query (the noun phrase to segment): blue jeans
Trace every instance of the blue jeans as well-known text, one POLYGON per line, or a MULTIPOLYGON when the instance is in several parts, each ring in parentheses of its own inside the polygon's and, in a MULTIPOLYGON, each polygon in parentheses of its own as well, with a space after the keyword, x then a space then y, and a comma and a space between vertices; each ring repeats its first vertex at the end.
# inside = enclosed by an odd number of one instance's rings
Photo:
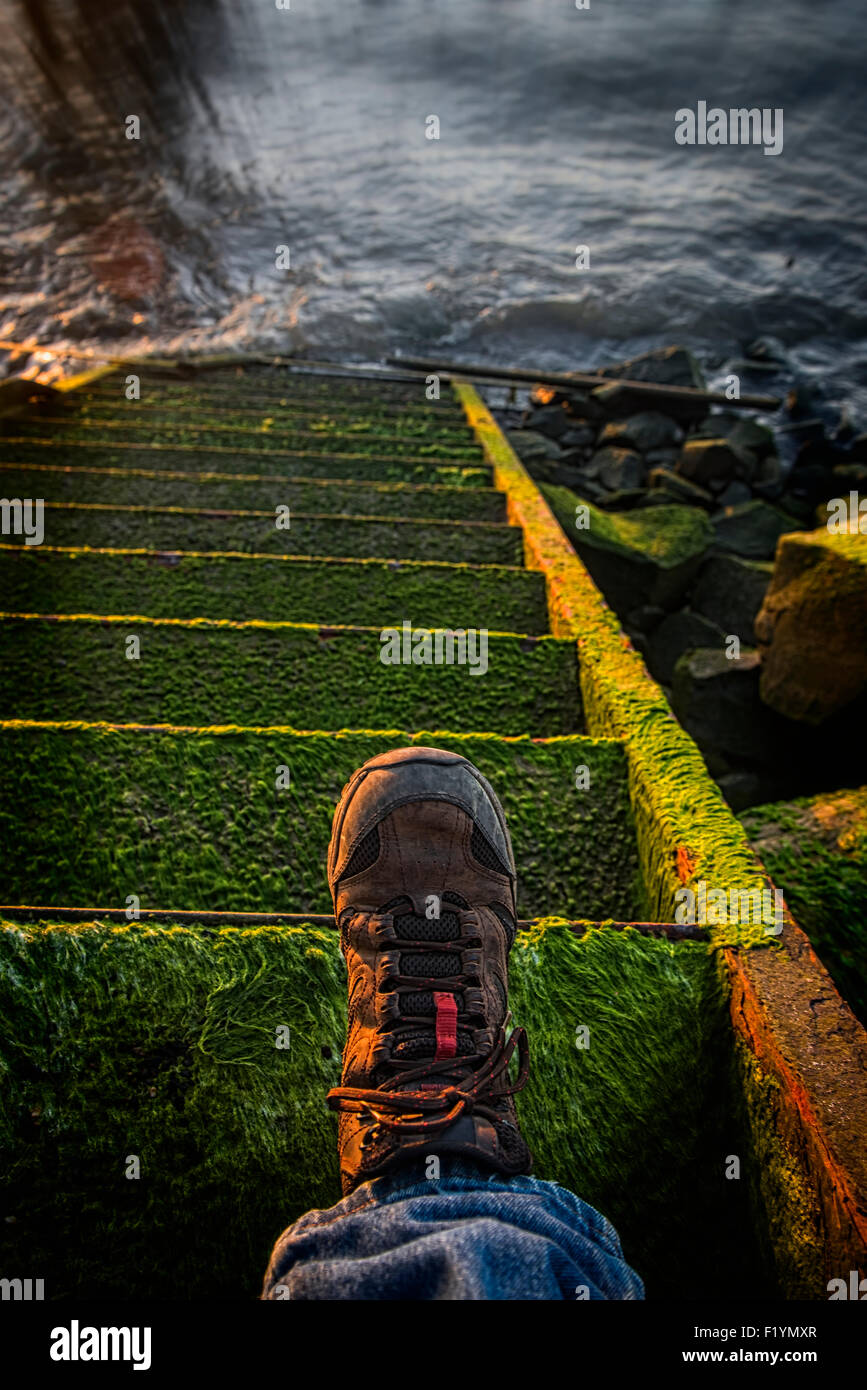
POLYGON ((405 1168, 362 1185, 330 1209, 310 1211, 279 1236, 267 1270, 262 1298, 308 1300, 638 1300, 645 1296, 641 1280, 624 1260, 617 1232, 604 1216, 560 1185, 530 1177, 508 1177, 466 1161, 443 1159, 439 1179, 419 1178, 418 1169, 405 1168))

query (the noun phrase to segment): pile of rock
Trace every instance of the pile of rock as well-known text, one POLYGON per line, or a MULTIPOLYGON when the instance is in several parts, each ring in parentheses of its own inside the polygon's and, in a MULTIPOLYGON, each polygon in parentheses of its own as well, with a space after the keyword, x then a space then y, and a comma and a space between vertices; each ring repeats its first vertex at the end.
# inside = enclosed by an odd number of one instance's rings
MULTIPOLYGON (((778 436, 788 457, 782 462, 773 430, 738 409, 709 411, 700 401, 663 394, 664 411, 618 381, 617 377, 666 385, 706 387, 695 360, 684 349, 670 348, 603 370, 613 381, 590 391, 537 387, 519 428, 508 430, 512 444, 541 486, 569 538, 657 680, 668 688, 675 713, 699 744, 712 774, 735 809, 828 787, 828 738, 846 738, 861 716, 861 692, 850 660, 845 668, 822 662, 815 632, 809 652, 798 647, 798 619, 771 618, 786 612, 785 579, 772 578, 780 538, 815 527, 824 502, 858 488, 867 495, 867 438, 848 427, 829 440, 820 421, 804 417, 804 400, 793 392, 778 436), (801 662, 800 685, 821 682, 838 693, 812 705, 792 672, 801 662), (770 643, 773 622, 786 637, 770 643)), ((845 581, 838 559, 821 570, 831 610, 842 586, 848 595, 841 623, 855 624, 849 636, 866 650, 867 572, 849 560, 845 581)), ((819 581, 811 586, 813 629, 823 621, 815 616, 819 581)))

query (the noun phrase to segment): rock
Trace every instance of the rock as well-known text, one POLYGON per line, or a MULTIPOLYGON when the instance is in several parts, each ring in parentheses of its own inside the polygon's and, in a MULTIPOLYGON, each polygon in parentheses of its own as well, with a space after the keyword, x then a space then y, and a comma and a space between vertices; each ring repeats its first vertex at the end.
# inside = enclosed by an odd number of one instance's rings
POLYGON ((599 421, 605 418, 605 411, 594 398, 594 393, 570 389, 569 393, 563 397, 568 411, 575 421, 599 421))
POLYGON ((648 481, 650 488, 662 490, 671 500, 685 504, 701 506, 708 509, 716 504, 711 493, 688 479, 666 468, 653 468, 649 474, 648 481))
POLYGON ((568 489, 542 485, 542 490, 567 536, 605 596, 620 616, 643 604, 670 609, 677 607, 712 542, 712 530, 705 514, 695 509, 676 505, 645 508, 628 512, 607 513, 590 505, 588 512, 588 528, 575 529, 576 495, 568 489))
POLYGON ((596 441, 597 430, 588 424, 572 424, 558 440, 562 448, 594 448, 596 441))
POLYGON ((789 491, 784 491, 779 499, 779 504, 781 509, 800 523, 800 528, 811 528, 816 523, 815 504, 807 498, 795 494, 789 491))
POLYGON ((649 450, 645 456, 645 462, 649 467, 660 466, 673 470, 680 453, 679 447, 671 447, 649 450))
POLYGON ((613 492, 604 492, 599 504, 605 511, 628 511, 646 505, 647 493, 644 488, 621 489, 613 492))
POLYGON ((844 496, 854 490, 867 497, 867 464, 857 463, 847 463, 834 467, 833 472, 835 491, 834 496, 844 496))
POLYGON ((712 490, 722 491, 727 484, 734 479, 749 482, 756 471, 757 463, 756 457, 749 451, 734 447, 725 439, 700 438, 687 440, 682 449, 677 465, 677 471, 693 481, 712 490))
POLYGON ((701 567, 690 601, 692 610, 717 626, 726 636, 735 635, 748 645, 755 643, 754 622, 770 583, 773 567, 769 564, 745 560, 730 554, 711 554, 701 567))
POLYGON ((735 506, 751 500, 752 496, 751 489, 744 483, 735 479, 729 483, 716 499, 718 506, 723 507, 735 506))
POLYGON ((776 426, 776 434, 797 440, 820 439, 824 438, 824 424, 821 419, 814 417, 803 420, 790 421, 776 426))
POLYGON ((606 447, 595 453, 588 464, 588 473, 599 480, 605 487, 613 491, 640 487, 644 481, 645 467, 640 455, 631 450, 612 447, 606 447))
POLYGON ((666 616, 665 610, 659 607, 648 605, 642 605, 628 614, 625 620, 629 627, 643 634, 652 634, 666 616))
POLYGON ((774 454, 768 454, 760 460, 757 471, 752 482, 752 491, 765 500, 776 500, 782 495, 784 488, 782 469, 778 456, 774 454))
POLYGON ((509 441, 523 462, 530 462, 539 459, 548 459, 559 460, 561 456, 561 451, 558 445, 551 439, 540 433, 526 429, 507 431, 509 441))
POLYGON ((569 417, 561 405, 545 405, 528 412, 524 422, 529 431, 538 432, 552 439, 559 439, 569 431, 571 422, 569 417))
POLYGON ((773 558, 778 540, 781 535, 798 529, 797 521, 766 502, 755 500, 732 507, 728 507, 711 517, 718 549, 753 560, 769 560, 773 558))
POLYGON ((731 429, 726 432, 726 437, 736 449, 746 449, 757 455, 760 459, 773 452, 775 447, 773 431, 769 428, 752 419, 746 418, 739 418, 731 429))
POLYGON ((676 663, 683 653, 694 648, 722 648, 725 644, 725 636, 721 629, 704 617, 686 608, 667 615, 650 637, 648 652, 648 666, 653 677, 664 685, 670 685, 676 663))
POLYGON ((760 657, 758 651, 748 650, 738 658, 729 658, 722 649, 694 649, 684 653, 676 663, 672 681, 672 707, 678 720, 696 741, 705 757, 712 776, 731 771, 730 760, 762 763, 773 757, 775 738, 774 715, 762 704, 759 693, 760 657))
POLYGON ((675 421, 660 412, 648 411, 606 424, 598 440, 600 446, 613 445, 632 448, 643 454, 651 450, 678 444, 682 433, 675 421))
POLYGON ((835 492, 837 486, 833 471, 819 464, 800 468, 798 472, 790 474, 788 491, 808 502, 811 512, 819 502, 828 500, 835 492))
POLYGON ((750 807, 762 804, 767 799, 768 793, 767 782, 757 772, 741 770, 726 773, 716 779, 718 786, 731 810, 738 813, 750 807))
POLYGON ((693 354, 684 348, 668 347, 649 351, 634 358, 598 369, 600 375, 668 385, 695 387, 706 390, 706 381, 693 354))
POLYGON ((847 450, 823 438, 809 438, 802 443, 796 455, 792 470, 794 474, 809 468, 817 466, 829 471, 839 464, 845 464, 850 459, 847 450))
POLYGON ((702 401, 690 397, 672 398, 661 388, 658 396, 614 382, 593 389, 593 400, 605 418, 623 419, 641 413, 650 412, 655 405, 659 412, 685 424, 695 421, 703 415, 706 407, 702 401))
POLYGON ((741 418, 737 413, 722 410, 708 414, 696 426, 691 437, 699 438, 724 439, 740 422, 741 418))
POLYGON ((821 530, 787 535, 779 545, 773 576, 755 623, 756 636, 762 651, 761 697, 767 706, 788 718, 818 725, 860 697, 867 688, 867 536, 856 534, 837 535, 821 530))

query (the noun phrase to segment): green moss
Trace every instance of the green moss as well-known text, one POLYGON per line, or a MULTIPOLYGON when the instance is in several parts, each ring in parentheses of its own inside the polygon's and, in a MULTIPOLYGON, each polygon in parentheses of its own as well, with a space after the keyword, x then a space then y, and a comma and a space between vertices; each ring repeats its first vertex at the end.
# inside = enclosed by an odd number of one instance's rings
POLYGON ((581 728, 575 645, 550 637, 538 639, 490 635, 485 675, 472 676, 468 665, 382 665, 379 629, 237 626, 215 622, 192 624, 116 619, 68 621, 0 620, 0 717, 57 720, 80 719, 138 723, 275 725, 288 723, 297 728, 465 728, 513 734, 567 734, 581 728), (127 638, 132 632, 140 639, 140 659, 126 660, 127 638))
POLYGON ((805 931, 846 1001, 863 1022, 867 1023, 867 813, 867 787, 749 809, 741 818, 751 843, 778 887, 783 891, 788 908, 805 931))
MULTIPOLYGON (((256 1297, 272 1243, 282 1229, 310 1206, 328 1206, 338 1199, 335 1121, 323 1104, 324 1091, 338 1080, 345 1014, 345 986, 336 933, 312 929, 164 929, 133 924, 118 929, 96 924, 71 927, 7 927, 0 932, 0 1024, 3 1102, 0 1136, 5 1174, 3 1267, 39 1269, 51 1296, 256 1297), (141 1159, 141 1179, 125 1178, 129 1154, 141 1159), (291 1028, 288 1051, 274 1046, 279 1025, 291 1028)), ((530 1029, 532 1078, 517 1102, 539 1176, 562 1182, 612 1217, 651 1297, 713 1296, 756 1285, 753 1238, 743 1222, 739 1183, 724 1181, 725 1155, 740 1148, 731 1132, 720 1082, 726 1060, 721 1008, 704 949, 599 929, 581 940, 554 922, 519 937, 513 952, 511 1001, 516 1018, 530 1029), (590 1026, 590 1049, 575 1048, 576 1024, 590 1026)))
MULTIPOLYGON (((56 546, 88 546, 92 548, 129 548, 165 551, 275 553, 279 554, 436 560, 453 557, 456 562, 521 566, 523 537, 520 528, 493 523, 332 515, 314 516, 291 512, 289 527, 276 526, 276 507, 286 504, 279 484, 274 484, 272 508, 264 512, 214 516, 177 509, 82 507, 64 502, 44 507, 45 544, 56 546)), ((24 537, 9 537, 24 546, 24 537)))
POLYGON ((545 484, 541 489, 570 540, 575 544, 592 537, 593 543, 615 550, 639 553, 650 558, 664 568, 679 565, 692 556, 703 554, 713 540, 713 530, 705 513, 699 509, 675 504, 618 513, 606 512, 589 504, 568 488, 545 484), (579 504, 588 508, 589 524, 585 531, 577 531, 575 526, 576 508, 579 504))
POLYGON ((445 462, 434 457, 420 460, 389 455, 364 455, 354 452, 293 451, 228 445, 176 444, 169 446, 151 440, 138 442, 54 441, 47 437, 33 438, 9 435, 0 437, 0 461, 20 465, 48 463, 72 467, 153 469, 173 471, 206 471, 244 474, 280 471, 288 478, 296 474, 304 477, 437 484, 452 487, 491 487, 491 471, 483 464, 445 462))
POLYGON ((500 630, 541 634, 548 629, 543 577, 522 570, 402 561, 302 560, 279 556, 260 558, 201 558, 188 555, 159 556, 83 551, 52 551, 42 547, 0 547, 0 586, 6 611, 24 613, 109 613, 186 618, 202 617, 367 625, 401 625, 405 617, 416 626, 483 628, 494 614, 500 630))
POLYGON ((63 420, 56 417, 29 417, 15 420, 15 437, 22 439, 48 439, 59 448, 74 442, 85 446, 110 444, 116 438, 127 443, 160 444, 166 447, 224 448, 243 450, 255 449, 264 456, 275 452, 314 454, 326 452, 374 457, 405 458, 415 462, 424 462, 433 459, 470 463, 481 461, 479 448, 464 439, 454 443, 452 438, 410 439, 395 435, 384 437, 378 435, 368 440, 364 433, 345 431, 295 433, 268 428, 238 429, 196 425, 184 422, 136 423, 124 420, 63 420))
POLYGON ((46 465, 23 470, 7 466, 0 467, 0 489, 6 497, 42 497, 47 503, 60 501, 121 506, 177 506, 195 509, 268 510, 278 500, 290 506, 293 513, 336 513, 354 515, 452 519, 470 522, 506 522, 503 495, 490 488, 455 488, 404 483, 360 483, 345 479, 335 480, 196 473, 124 469, 104 470, 46 465))
POLYGON ((334 806, 351 773, 372 755, 411 743, 456 749, 488 775, 505 807, 519 867, 519 910, 524 917, 556 911, 570 918, 630 920, 634 915, 636 862, 622 751, 618 745, 574 736, 547 741, 424 732, 297 733, 293 729, 144 731, 74 726, 46 727, 5 724, 0 741, 0 782, 15 792, 0 807, 0 840, 4 845, 0 892, 5 903, 123 906, 129 893, 140 897, 141 907, 312 912, 331 910, 324 868, 334 806), (590 787, 576 790, 575 767, 588 766, 590 787), (291 786, 277 789, 278 768, 289 766, 291 786))
MULTIPOLYGON (((193 404, 170 402, 140 404, 117 399, 103 403, 76 399, 70 402, 69 419, 98 429, 104 421, 106 427, 149 429, 160 435, 165 429, 188 428, 265 433, 280 437, 286 447, 298 447, 292 440, 339 438, 400 445, 431 444, 449 444, 459 449, 468 445, 475 453, 477 447, 468 426, 457 416, 444 420, 425 411, 386 415, 379 412, 327 409, 299 414, 267 402, 257 409, 241 404, 234 408, 224 403, 201 400, 193 404)), ((56 414, 36 418, 57 419, 56 414)))

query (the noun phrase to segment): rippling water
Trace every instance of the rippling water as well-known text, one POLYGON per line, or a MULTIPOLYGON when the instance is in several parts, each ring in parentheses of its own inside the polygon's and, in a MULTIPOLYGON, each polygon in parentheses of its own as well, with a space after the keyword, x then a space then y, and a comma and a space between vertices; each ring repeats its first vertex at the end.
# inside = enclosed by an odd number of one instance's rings
MULTIPOLYGON (((867 416, 864 52, 867 24, 862 0, 658 0, 594 0, 585 12, 567 0, 293 0, 287 12, 264 0, 0 0, 2 194, 0 198, 0 338, 107 351, 259 349, 371 361, 394 349, 557 367, 582 367, 664 342, 686 342, 717 370, 761 333, 781 340, 794 373, 813 377, 829 400, 867 416), (674 143, 674 111, 703 99, 711 105, 783 108, 785 145, 777 159, 754 147, 682 148, 674 143), (141 140, 126 140, 124 121, 132 113, 141 119, 141 140), (573 268, 579 242, 592 250, 589 271, 573 268), (290 247, 291 270, 275 268, 276 246, 290 247), (439 116, 440 140, 424 138, 429 115, 439 116)), ((7 358, 6 370, 34 370, 33 360, 7 358)))

